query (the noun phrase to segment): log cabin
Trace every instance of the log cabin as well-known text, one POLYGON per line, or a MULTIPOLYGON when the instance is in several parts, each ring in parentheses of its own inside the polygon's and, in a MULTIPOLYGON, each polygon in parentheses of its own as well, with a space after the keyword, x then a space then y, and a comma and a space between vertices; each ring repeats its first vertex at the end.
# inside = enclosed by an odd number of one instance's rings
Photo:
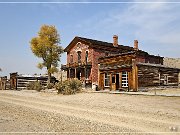
MULTIPOLYGON (((31 82, 35 82, 37 81, 41 83, 41 85, 46 86, 47 84, 48 77, 46 76, 36 76, 24 75, 20 75, 16 72, 12 73, 10 73, 10 89, 20 90, 22 89, 26 89, 28 84, 31 82)), ((51 82, 54 83, 56 82, 56 79, 53 75, 51 78, 51 82)))
POLYGON ((0 90, 6 90, 7 78, 7 76, 3 76, 5 77, 0 77, 0 90))
POLYGON ((67 71, 67 78, 69 79, 73 78, 77 78, 83 82, 85 86, 89 86, 93 88, 97 85, 103 90, 107 89, 114 90, 129 90, 138 91, 139 88, 143 87, 162 86, 160 85, 167 86, 177 86, 179 83, 178 74, 179 76, 180 69, 176 68, 166 67, 168 66, 163 65, 163 57, 159 56, 151 55, 146 52, 139 49, 138 46, 138 41, 134 39, 134 47, 126 46, 118 44, 118 36, 114 34, 113 39, 113 43, 110 43, 82 37, 75 37, 65 49, 65 52, 67 52, 67 65, 62 65, 61 69, 67 71))

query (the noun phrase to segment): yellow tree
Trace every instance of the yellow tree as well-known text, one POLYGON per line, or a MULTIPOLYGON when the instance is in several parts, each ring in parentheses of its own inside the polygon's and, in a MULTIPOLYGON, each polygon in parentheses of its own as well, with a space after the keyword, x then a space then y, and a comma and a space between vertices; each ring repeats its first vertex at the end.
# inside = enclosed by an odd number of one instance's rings
POLYGON ((48 83, 50 83, 51 79, 51 74, 58 71, 57 70, 58 63, 60 60, 61 54, 63 53, 63 49, 60 45, 59 47, 60 41, 60 37, 55 26, 43 25, 40 29, 39 33, 38 31, 38 36, 31 39, 30 43, 32 52, 34 53, 34 55, 40 58, 42 58, 43 62, 38 64, 38 68, 42 69, 43 67, 47 68, 48 78, 48 83))

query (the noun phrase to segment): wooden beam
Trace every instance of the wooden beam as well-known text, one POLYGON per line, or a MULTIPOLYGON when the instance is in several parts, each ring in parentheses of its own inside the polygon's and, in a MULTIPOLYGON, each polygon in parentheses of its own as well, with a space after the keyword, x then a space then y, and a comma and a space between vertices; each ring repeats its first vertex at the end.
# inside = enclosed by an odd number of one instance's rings
POLYGON ((134 59, 132 59, 132 82, 133 80, 132 85, 133 91, 138 91, 138 69, 136 64, 136 60, 134 59))

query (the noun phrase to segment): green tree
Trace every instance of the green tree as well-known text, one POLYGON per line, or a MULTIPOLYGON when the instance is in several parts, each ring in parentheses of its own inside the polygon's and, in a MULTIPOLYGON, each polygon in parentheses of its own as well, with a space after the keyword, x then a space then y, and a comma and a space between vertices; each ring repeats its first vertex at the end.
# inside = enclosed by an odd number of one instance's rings
POLYGON ((42 69, 43 67, 47 68, 48 78, 48 83, 50 83, 51 75, 52 73, 57 72, 58 63, 60 60, 61 54, 63 53, 63 49, 60 45, 59 47, 60 41, 60 37, 55 26, 43 25, 40 29, 39 33, 38 31, 38 36, 31 39, 30 43, 32 52, 34 53, 34 55, 40 58, 42 58, 43 61, 42 62, 38 64, 38 68, 42 69))

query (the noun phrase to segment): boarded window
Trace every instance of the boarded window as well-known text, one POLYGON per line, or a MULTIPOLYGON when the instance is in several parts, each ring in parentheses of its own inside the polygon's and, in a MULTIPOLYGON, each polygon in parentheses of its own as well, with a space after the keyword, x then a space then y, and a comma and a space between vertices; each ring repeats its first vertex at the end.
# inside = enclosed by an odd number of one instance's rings
POLYGON ((164 75, 164 85, 168 85, 168 75, 164 75))

